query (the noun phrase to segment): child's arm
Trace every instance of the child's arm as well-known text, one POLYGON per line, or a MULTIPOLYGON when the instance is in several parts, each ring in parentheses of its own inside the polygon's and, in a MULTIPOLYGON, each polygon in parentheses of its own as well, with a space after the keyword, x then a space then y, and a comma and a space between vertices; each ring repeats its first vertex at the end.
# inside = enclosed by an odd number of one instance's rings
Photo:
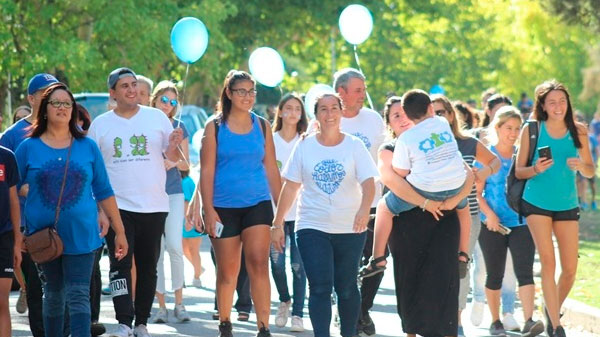
POLYGON ((410 170, 406 169, 401 169, 396 167, 392 165, 393 171, 398 175, 403 178, 407 178, 405 177, 409 174, 410 170))
POLYGON ((17 188, 16 185, 9 188, 10 220, 11 218, 14 240, 14 265, 16 266, 20 265, 21 261, 21 255, 22 235, 20 230, 21 218, 19 200, 17 192, 17 188))
POLYGON ((466 178, 462 188, 460 192, 456 195, 445 200, 440 208, 440 209, 445 210, 450 210, 456 208, 460 201, 467 197, 470 193, 472 189, 475 179, 475 175, 466 162, 463 161, 463 166, 466 173, 466 178))

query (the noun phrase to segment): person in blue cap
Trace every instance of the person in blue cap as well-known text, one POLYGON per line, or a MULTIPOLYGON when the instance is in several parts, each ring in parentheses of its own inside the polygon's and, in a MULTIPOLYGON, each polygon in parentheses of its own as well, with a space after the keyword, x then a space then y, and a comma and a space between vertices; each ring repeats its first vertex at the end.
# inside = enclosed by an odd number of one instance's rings
MULTIPOLYGON (((18 147, 27 137, 28 129, 36 119, 44 90, 53 83, 59 82, 53 75, 46 73, 38 73, 30 79, 27 90, 28 94, 27 99, 32 109, 30 115, 20 120, 7 129, 0 139, 0 146, 3 146, 15 152, 18 147)), ((34 337, 41 337, 45 336, 42 317, 42 285, 39 277, 37 268, 30 258, 28 253, 23 253, 21 268, 25 278, 26 286, 26 294, 30 329, 34 337)), ((24 209, 26 192, 27 187, 19 191, 21 211, 24 209)), ((23 227, 24 216, 21 219, 21 227, 23 227)))

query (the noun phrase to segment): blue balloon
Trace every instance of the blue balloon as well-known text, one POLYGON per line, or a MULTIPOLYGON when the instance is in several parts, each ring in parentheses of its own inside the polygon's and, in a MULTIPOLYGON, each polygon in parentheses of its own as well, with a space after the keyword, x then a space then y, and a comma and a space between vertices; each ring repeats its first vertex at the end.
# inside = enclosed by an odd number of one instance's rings
POLYGON ((283 60, 279 53, 275 50, 269 47, 261 47, 252 52, 249 59, 249 70, 258 82, 268 87, 275 87, 281 83, 284 77, 285 70, 283 60))
POLYGON ((441 85, 437 84, 433 86, 432 86, 429 91, 430 94, 440 94, 444 95, 445 94, 445 90, 441 85))
POLYGON ((191 64, 201 58, 207 49, 209 36, 206 27, 202 21, 193 17, 185 17, 176 22, 171 31, 171 46, 177 57, 182 61, 191 64))

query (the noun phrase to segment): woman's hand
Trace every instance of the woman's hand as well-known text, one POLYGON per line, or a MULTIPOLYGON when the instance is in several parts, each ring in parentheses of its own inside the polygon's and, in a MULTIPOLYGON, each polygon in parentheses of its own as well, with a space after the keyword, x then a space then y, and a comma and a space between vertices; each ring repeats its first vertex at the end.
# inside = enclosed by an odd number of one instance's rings
POLYGON ((567 164, 571 170, 578 171, 582 171, 585 167, 585 165, 581 159, 577 157, 573 157, 575 158, 568 158, 567 160, 567 164))
POLYGON ((459 203, 460 203, 461 199, 458 198, 458 196, 453 196, 443 201, 441 206, 440 207, 441 210, 452 210, 456 208, 459 203))
POLYGON ((434 218, 435 218, 438 222, 443 215, 443 213, 441 207, 444 203, 441 201, 428 200, 425 206, 425 210, 431 213, 434 218))
POLYGON ((273 246, 273 247, 277 252, 282 253, 285 248, 285 235, 283 227, 283 224, 275 225, 274 223, 271 228, 271 242, 273 246))
POLYGON ((178 162, 175 162, 168 159, 164 159, 165 170, 167 171, 177 166, 178 162))
MULTIPOLYGON (((539 158, 533 166, 534 170, 537 174, 541 174, 553 165, 553 160, 551 159, 546 159, 544 156, 543 158, 539 158)), ((567 163, 568 165, 568 160, 567 163)))
POLYGON ((370 209, 359 209, 355 216, 353 227, 353 231, 356 233, 361 233, 365 231, 369 220, 369 215, 370 209))
POLYGON ((105 212, 100 209, 98 211, 98 224, 100 228, 100 237, 103 238, 105 237, 108 231, 110 226, 110 222, 105 212))
POLYGON ((128 243, 124 232, 121 234, 116 234, 114 239, 115 249, 115 258, 117 258, 117 260, 122 260, 128 253, 128 243))
POLYGON ((27 197, 29 189, 29 185, 27 184, 23 184, 19 190, 18 196, 19 195, 21 197, 27 197))
POLYGON ((217 221, 221 223, 222 223, 218 214, 214 208, 212 207, 209 208, 207 207, 204 208, 204 213, 201 220, 204 224, 204 230, 208 235, 212 237, 216 237, 216 223, 217 221))
POLYGON ((201 201, 200 203, 201 197, 196 193, 190 202, 189 202, 186 214, 185 213, 186 225, 189 221, 192 227, 201 228, 199 227, 204 225, 200 215, 201 201))
POLYGON ((499 232, 500 230, 500 225, 499 227, 500 222, 498 216, 495 214, 486 215, 486 221, 485 223, 488 230, 494 232, 499 232))

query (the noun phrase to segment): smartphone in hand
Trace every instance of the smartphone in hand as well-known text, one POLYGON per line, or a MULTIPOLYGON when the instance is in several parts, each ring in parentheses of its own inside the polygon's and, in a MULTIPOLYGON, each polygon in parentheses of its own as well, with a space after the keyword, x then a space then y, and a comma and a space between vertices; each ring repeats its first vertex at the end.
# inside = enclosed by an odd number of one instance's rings
POLYGON ((221 223, 217 221, 215 224, 215 237, 218 238, 220 237, 223 231, 224 227, 225 226, 221 223))
POLYGON ((501 224, 499 224, 499 228, 500 228, 498 232, 503 235, 506 235, 510 234, 512 230, 509 228, 501 224))
POLYGON ((544 158, 548 160, 552 159, 552 154, 551 149, 549 146, 546 146, 538 148, 538 154, 539 158, 544 158))

